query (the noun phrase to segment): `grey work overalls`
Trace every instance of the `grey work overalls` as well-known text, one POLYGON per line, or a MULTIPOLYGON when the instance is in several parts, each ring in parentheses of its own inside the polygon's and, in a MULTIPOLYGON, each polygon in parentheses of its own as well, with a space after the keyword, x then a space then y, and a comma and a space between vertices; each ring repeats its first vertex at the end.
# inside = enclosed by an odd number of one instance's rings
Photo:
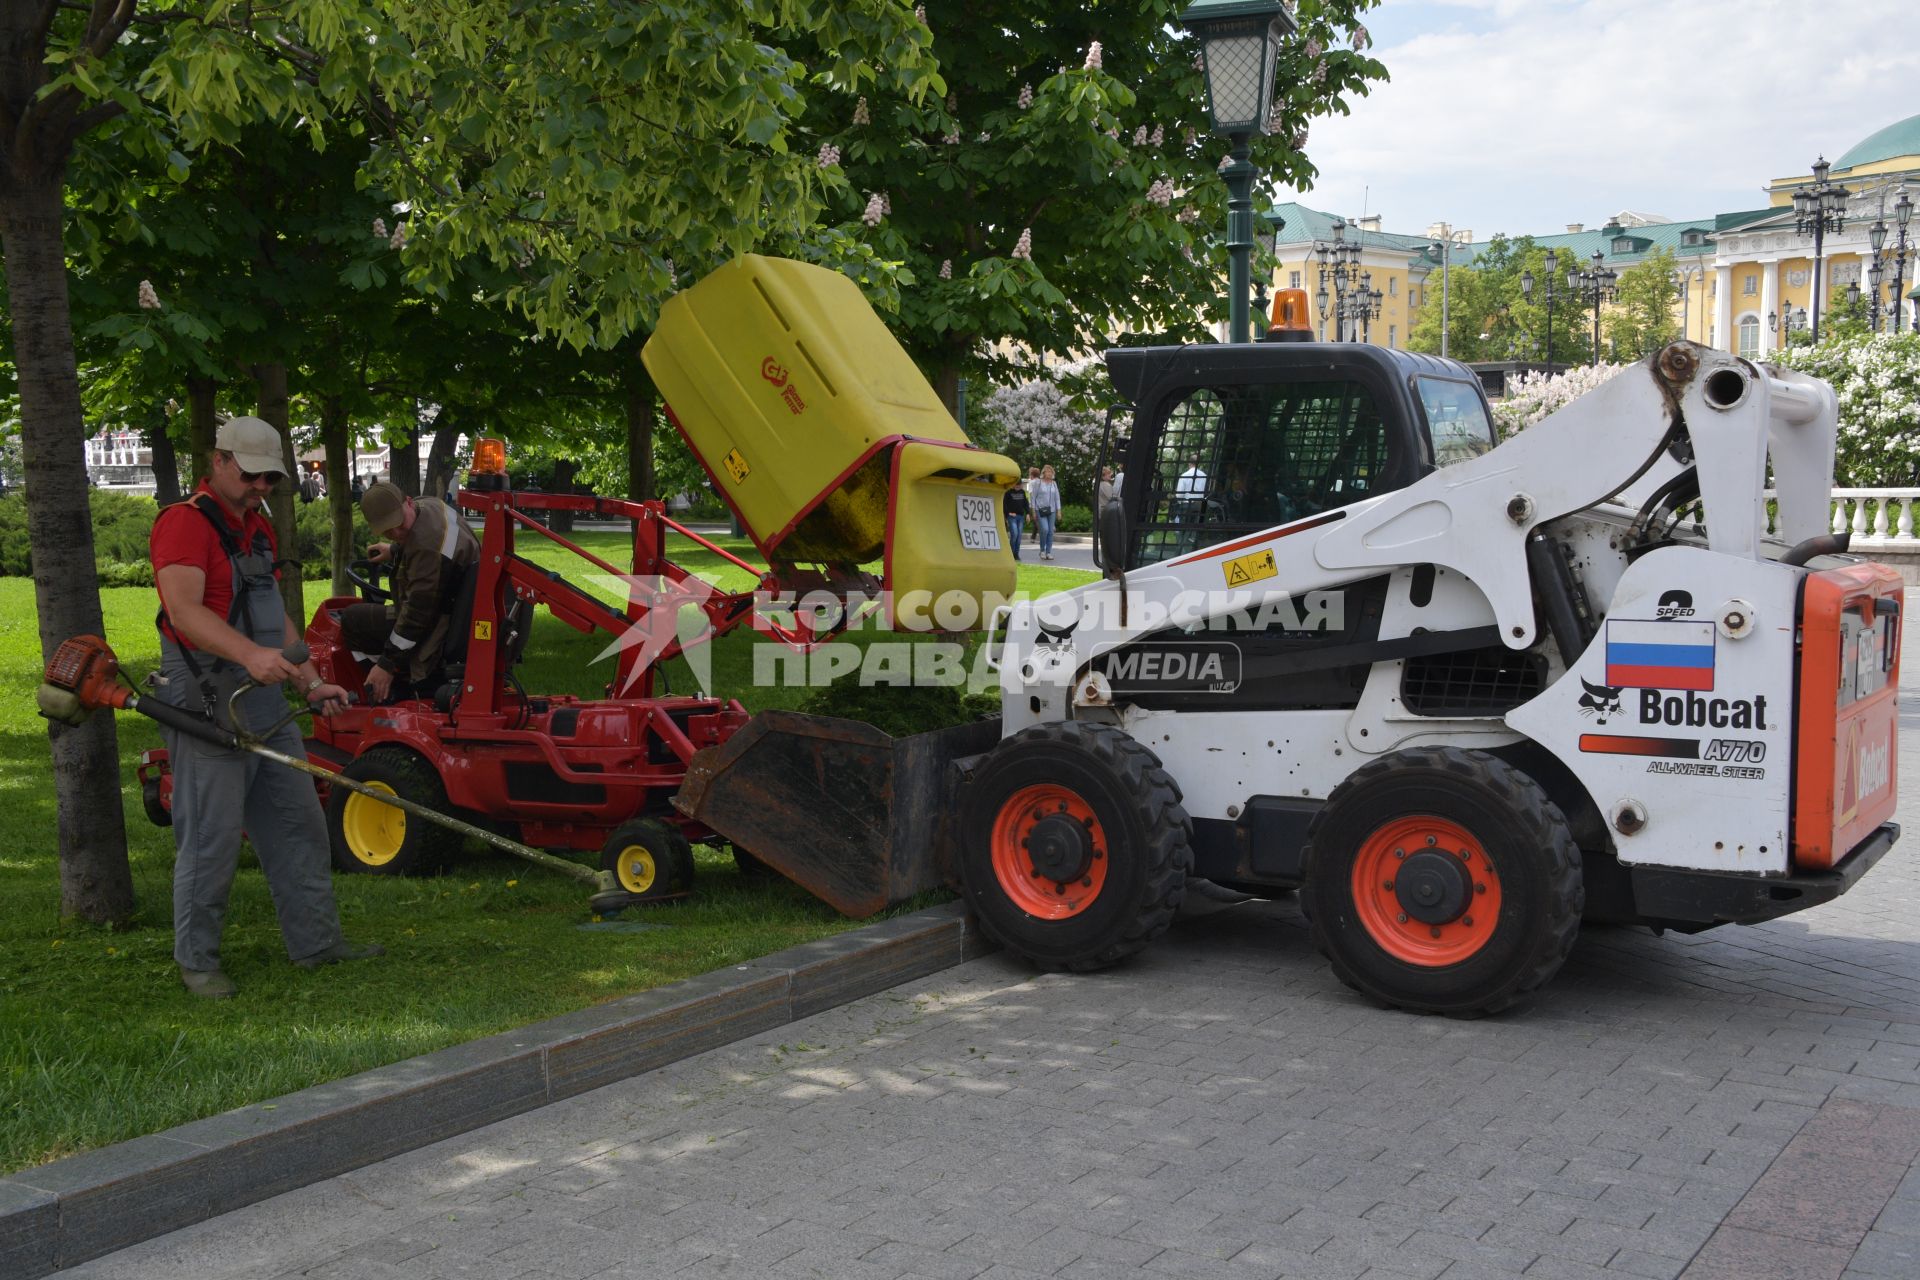
MULTIPOLYGON (((251 753, 226 750, 163 727, 173 779, 172 812, 177 854, 174 881, 175 959, 186 970, 220 969, 220 940, 244 828, 265 873, 289 958, 298 961, 341 942, 337 908, 331 888, 327 829, 311 778, 251 753)), ((227 621, 258 643, 278 651, 285 645, 285 614, 265 539, 242 549, 229 533, 224 545, 232 566, 235 606, 227 621)), ((161 698, 189 710, 204 710, 211 692, 216 717, 226 725, 228 695, 247 679, 245 671, 198 650, 191 658, 162 631, 161 698)), ((250 727, 265 728, 286 714, 286 701, 278 686, 250 689, 238 699, 239 711, 250 727)), ((305 757, 302 732, 291 722, 274 732, 265 744, 290 756, 305 757)))

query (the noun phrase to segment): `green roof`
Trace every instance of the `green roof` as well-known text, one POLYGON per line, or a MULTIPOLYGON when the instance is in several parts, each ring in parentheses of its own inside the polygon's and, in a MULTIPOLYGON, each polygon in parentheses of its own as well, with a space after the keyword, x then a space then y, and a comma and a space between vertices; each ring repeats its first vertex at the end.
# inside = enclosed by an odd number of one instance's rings
MULTIPOLYGON (((1585 263, 1598 250, 1610 266, 1630 266, 1663 249, 1681 261, 1709 259, 1714 252, 1712 236, 1717 228, 1715 218, 1704 218, 1630 227, 1608 226, 1574 233, 1534 235, 1530 238, 1537 247, 1556 250, 1564 266, 1570 260, 1585 263), (1616 242, 1623 242, 1626 247, 1616 251, 1616 242)), ((1487 249, 1491 241, 1482 241, 1455 250, 1454 261, 1467 265, 1487 249)), ((1510 241, 1521 237, 1509 236, 1510 241)))
MULTIPOLYGON (((1560 255, 1584 262, 1598 249, 1610 265, 1629 266, 1664 248, 1681 261, 1709 259, 1714 252, 1712 234, 1781 212, 1776 209, 1763 209, 1704 218, 1632 227, 1608 226, 1580 232, 1532 235, 1535 246, 1555 249, 1560 255), (1616 253, 1615 240, 1625 239, 1631 247, 1616 253)), ((1335 216, 1294 202, 1275 204, 1266 216, 1285 220, 1278 244, 1289 245, 1332 239, 1335 216)), ((1344 237, 1372 248, 1405 251, 1411 255, 1424 255, 1433 240, 1427 236, 1357 230, 1349 221, 1344 237)), ((1491 240, 1456 246, 1450 258, 1457 265, 1468 265, 1489 248, 1491 240)), ((1428 256, 1429 264, 1438 266, 1438 257, 1428 256)))
MULTIPOLYGON (((1341 219, 1336 215, 1325 213, 1294 202, 1276 203, 1265 216, 1271 221, 1278 218, 1285 224, 1279 233, 1278 244, 1285 245, 1333 240, 1333 223, 1341 219)), ((1431 241, 1425 236, 1361 230, 1349 221, 1343 234, 1346 240, 1374 248, 1403 250, 1411 254, 1423 251, 1431 241)))
POLYGON ((1858 142, 1833 163, 1832 168, 1837 171, 1903 156, 1920 156, 1920 115, 1914 115, 1879 130, 1858 142))

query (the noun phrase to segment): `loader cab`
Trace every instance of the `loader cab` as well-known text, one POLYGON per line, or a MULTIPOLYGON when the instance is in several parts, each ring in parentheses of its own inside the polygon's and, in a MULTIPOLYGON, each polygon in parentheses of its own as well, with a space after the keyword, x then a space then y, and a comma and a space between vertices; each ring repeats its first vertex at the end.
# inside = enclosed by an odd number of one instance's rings
POLYGON ((1458 362, 1362 344, 1288 343, 1116 349, 1107 353, 1108 369, 1119 392, 1135 406, 1134 428, 1124 456, 1125 568, 1138 568, 1402 488, 1437 468, 1490 451, 1496 440, 1486 402, 1473 373, 1458 362))

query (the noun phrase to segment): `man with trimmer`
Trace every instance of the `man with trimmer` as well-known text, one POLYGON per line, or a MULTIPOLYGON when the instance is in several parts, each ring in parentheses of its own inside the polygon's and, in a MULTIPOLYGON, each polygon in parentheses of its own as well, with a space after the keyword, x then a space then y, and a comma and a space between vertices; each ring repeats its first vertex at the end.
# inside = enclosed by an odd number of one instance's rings
MULTIPOLYGON (((286 616, 278 590, 273 529, 260 507, 284 474, 279 432, 258 417, 240 417, 221 424, 210 459, 210 473, 191 497, 160 512, 149 546, 160 600, 161 668, 157 697, 176 706, 202 712, 228 728, 239 715, 256 733, 279 722, 265 744, 290 755, 304 756, 302 734, 287 718, 281 684, 292 681, 315 709, 325 714, 345 707, 346 691, 322 680, 311 661, 292 661, 284 650, 301 640, 297 624, 286 616)), ((228 750, 163 727, 173 777, 172 812, 177 854, 174 883, 175 957, 187 990, 214 999, 234 996, 237 987, 221 967, 220 938, 244 829, 265 872, 289 958, 303 968, 384 954, 381 946, 344 941, 330 882, 328 836, 311 780, 247 752, 228 750)))

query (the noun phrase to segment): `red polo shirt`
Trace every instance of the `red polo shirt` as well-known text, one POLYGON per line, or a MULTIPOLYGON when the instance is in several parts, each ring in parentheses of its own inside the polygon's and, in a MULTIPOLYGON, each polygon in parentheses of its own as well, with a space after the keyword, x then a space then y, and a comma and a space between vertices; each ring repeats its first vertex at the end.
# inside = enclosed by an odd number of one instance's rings
MULTIPOLYGON (((233 569, 212 526, 203 514, 189 509, 186 501, 162 509, 150 534, 150 557, 157 579, 159 571, 174 564, 200 568, 205 575, 204 606, 224 620, 233 602, 233 569)), ((242 548, 252 545, 255 531, 264 531, 270 548, 277 550, 272 525, 260 511, 249 511, 237 524, 204 479, 193 496, 224 519, 242 548)), ((192 648, 163 621, 160 626, 164 634, 187 647, 192 648)))

